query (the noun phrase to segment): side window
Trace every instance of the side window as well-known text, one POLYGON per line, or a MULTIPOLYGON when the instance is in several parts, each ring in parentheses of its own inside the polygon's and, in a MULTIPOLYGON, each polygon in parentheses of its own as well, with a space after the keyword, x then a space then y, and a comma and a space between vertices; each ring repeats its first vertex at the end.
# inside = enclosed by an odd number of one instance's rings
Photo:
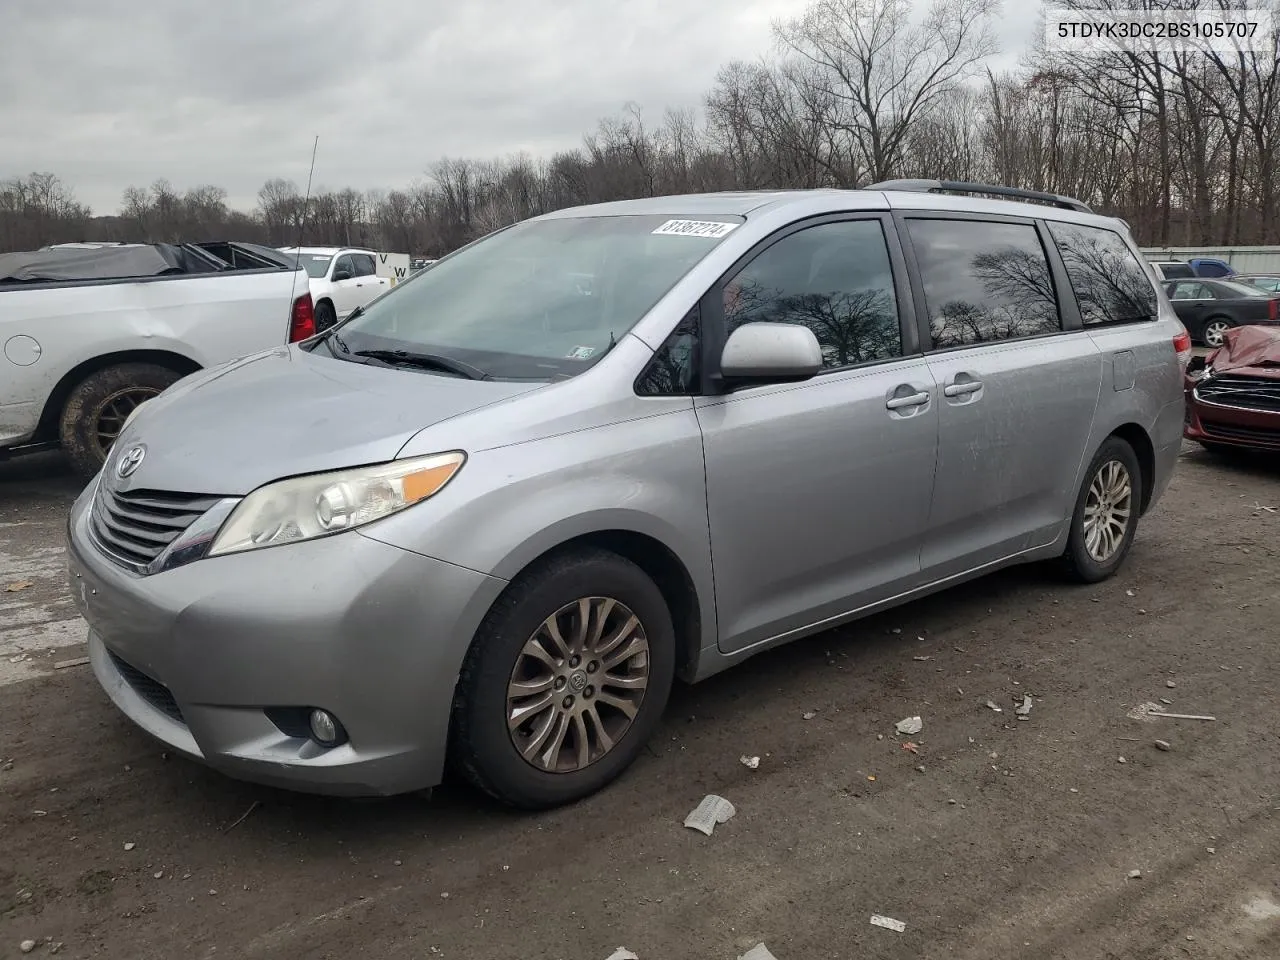
POLYGON ((355 266, 354 275, 358 277, 373 276, 376 271, 375 259, 372 255, 366 254, 355 254, 351 256, 355 266))
POLYGON ((1191 300, 1211 298, 1211 294, 1206 290, 1202 284, 1196 281, 1185 281, 1174 284, 1170 300, 1191 300))
POLYGON ((787 236, 765 249, 723 286, 726 337, 743 323, 764 321, 800 324, 809 327, 818 339, 827 369, 901 356, 901 340, 898 311, 888 250, 879 220, 837 221, 810 227, 787 236))
POLYGON ((345 271, 355 277, 354 266, 350 255, 343 255, 335 262, 331 276, 335 276, 341 271, 345 271))
POLYGON ((636 392, 643 396, 685 396, 697 393, 701 360, 701 329, 699 308, 695 307, 679 324, 654 355, 636 383, 636 392))
POLYGON ((941 219, 909 219, 908 228, 923 283, 934 349, 941 349, 1036 336, 1062 329, 1049 264, 1034 225, 941 219))
POLYGON ((1070 284, 1075 294, 1084 326, 1125 323, 1155 319, 1158 310, 1156 295, 1148 276, 1121 236, 1107 229, 1050 221, 1049 230, 1061 253, 1070 284))

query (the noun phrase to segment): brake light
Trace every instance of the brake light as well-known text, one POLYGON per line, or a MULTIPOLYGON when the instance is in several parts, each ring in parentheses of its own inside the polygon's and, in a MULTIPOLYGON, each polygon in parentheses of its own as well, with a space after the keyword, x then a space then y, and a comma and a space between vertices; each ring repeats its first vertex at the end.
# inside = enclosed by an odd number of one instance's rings
POLYGON ((1190 335, 1185 330, 1172 338, 1173 345, 1180 366, 1185 370, 1188 366, 1190 362, 1192 354, 1192 343, 1190 335))
POLYGON ((295 299, 292 308, 288 342, 295 343, 310 338, 316 334, 316 329, 313 302, 309 291, 295 299))
POLYGON ((1277 299, 1272 297, 1269 301, 1269 319, 1274 322, 1278 320, 1277 299))

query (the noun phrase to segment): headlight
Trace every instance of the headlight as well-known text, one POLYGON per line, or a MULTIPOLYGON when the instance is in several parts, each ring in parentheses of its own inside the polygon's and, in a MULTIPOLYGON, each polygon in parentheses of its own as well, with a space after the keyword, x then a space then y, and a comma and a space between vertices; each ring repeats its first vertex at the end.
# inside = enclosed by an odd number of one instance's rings
POLYGON ((246 496, 233 512, 216 537, 207 555, 212 556, 307 540, 354 528, 390 515, 437 494, 465 463, 465 453, 452 452, 362 468, 298 477, 269 484, 246 496))

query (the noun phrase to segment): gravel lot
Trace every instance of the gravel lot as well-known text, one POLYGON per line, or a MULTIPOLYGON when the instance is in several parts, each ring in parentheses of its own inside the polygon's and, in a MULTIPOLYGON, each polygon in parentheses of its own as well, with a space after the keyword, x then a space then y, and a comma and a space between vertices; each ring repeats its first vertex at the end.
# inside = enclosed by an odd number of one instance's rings
POLYGON ((39 956, 142 958, 434 957, 602 960, 623 944, 646 960, 732 960, 762 940, 780 960, 831 958, 1270 958, 1280 955, 1280 658, 1274 653, 1280 612, 1279 514, 1280 468, 1272 461, 1221 461, 1188 447, 1170 493, 1146 520, 1122 574, 1095 589, 1065 586, 1049 568, 1016 569, 760 657, 701 686, 677 690, 654 749, 615 787, 572 808, 532 817, 499 810, 462 787, 444 787, 431 799, 353 802, 298 796, 236 783, 164 753, 111 708, 86 667, 53 668, 83 653, 81 629, 61 582, 62 520, 76 487, 51 455, 0 465, 0 957, 18 956, 21 941, 35 939, 39 956), (683 816, 709 791, 729 797, 739 812, 709 838, 681 827, 683 816), (1134 706, 1164 698, 1172 711, 1216 716, 1216 721, 1127 719, 1134 706), (903 749, 893 724, 911 714, 924 717, 918 755, 903 749), (904 921, 902 934, 870 925, 872 913, 904 921), (1012 709, 1026 693, 1035 698, 1029 720, 1018 722, 1012 709), (763 758, 754 772, 738 762, 743 753, 763 758))

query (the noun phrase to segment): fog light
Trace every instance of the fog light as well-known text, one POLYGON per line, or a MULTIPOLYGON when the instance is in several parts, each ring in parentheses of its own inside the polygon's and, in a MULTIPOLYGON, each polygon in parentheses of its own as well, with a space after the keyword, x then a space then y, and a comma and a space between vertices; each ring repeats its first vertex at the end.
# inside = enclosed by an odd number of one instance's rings
POLYGON ((335 746, 345 738, 345 733, 336 718, 326 711, 321 709, 312 709, 309 716, 309 726, 312 738, 322 746, 330 747, 335 746))

